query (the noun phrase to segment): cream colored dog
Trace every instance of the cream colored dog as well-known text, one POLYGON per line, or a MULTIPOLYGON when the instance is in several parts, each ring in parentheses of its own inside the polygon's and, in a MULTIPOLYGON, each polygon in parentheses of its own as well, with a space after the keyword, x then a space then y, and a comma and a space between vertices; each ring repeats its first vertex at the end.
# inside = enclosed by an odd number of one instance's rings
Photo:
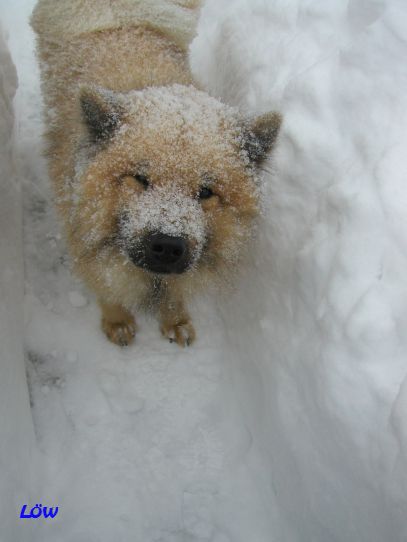
POLYGON ((281 119, 275 112, 251 120, 197 88, 188 69, 187 49, 195 28, 197 1, 109 0, 40 0, 33 13, 32 24, 37 34, 46 112, 49 169, 58 208, 62 216, 75 270, 97 294, 102 311, 102 327, 109 339, 120 345, 129 345, 135 334, 134 308, 149 308, 157 312, 163 335, 181 345, 191 344, 195 333, 183 300, 199 288, 222 283, 235 269, 242 251, 250 240, 253 222, 258 212, 257 168, 271 151, 279 130, 281 119))

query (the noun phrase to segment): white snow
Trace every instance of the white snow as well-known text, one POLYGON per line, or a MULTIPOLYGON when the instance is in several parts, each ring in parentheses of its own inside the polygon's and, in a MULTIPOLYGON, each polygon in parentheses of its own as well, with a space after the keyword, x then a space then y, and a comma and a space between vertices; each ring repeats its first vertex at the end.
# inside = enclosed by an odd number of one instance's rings
POLYGON ((399 1, 306 2, 299 0, 265 2, 260 0, 208 0, 202 14, 199 36, 193 46, 193 66, 202 83, 231 104, 259 112, 277 108, 284 113, 283 133, 273 166, 275 173, 267 182, 269 196, 260 230, 260 242, 253 250, 239 296, 218 308, 228 328, 228 340, 224 342, 224 356, 242 413, 265 466, 259 471, 258 486, 267 501, 271 492, 276 496, 282 517, 293 531, 275 539, 310 541, 403 541, 407 539, 406 436, 407 310, 407 172, 406 159, 407 133, 407 76, 405 31, 407 20, 406 4, 399 1))
POLYGON ((306 1, 302 0, 207 0, 192 51, 192 67, 204 86, 233 106, 239 106, 253 114, 275 109, 284 112, 283 130, 270 176, 266 175, 264 214, 237 291, 226 300, 197 300, 192 312, 200 338, 191 349, 182 350, 161 340, 156 322, 140 316, 136 345, 123 351, 107 342, 99 328, 99 310, 72 275, 53 209, 41 151, 40 93, 27 18, 34 0, 0 1, 0 18, 10 35, 10 48, 19 72, 20 85, 16 99, 18 174, 24 186, 24 271, 21 259, 22 245, 10 143, 12 120, 9 103, 15 84, 9 61, 1 54, 0 79, 2 219, 1 265, 0 392, 1 541, 82 542, 102 541, 171 542, 404 542, 407 538, 407 285, 406 92, 407 85, 406 48, 407 9, 401 0, 306 1), (34 453, 22 359, 22 285, 25 279, 25 350, 39 460, 34 453), (56 520, 30 522, 17 519, 22 505, 60 506, 56 520))
POLYGON ((17 526, 17 510, 22 500, 30 497, 30 463, 35 462, 34 451, 34 436, 29 404, 24 365, 23 338, 24 321, 23 308, 24 275, 23 268, 22 219, 21 188, 16 176, 13 151, 14 139, 13 131, 14 119, 12 101, 17 85, 16 72, 8 51, 5 39, 5 34, 0 24, 0 183, 1 187, 0 210, 0 400, 0 440, 1 534, 2 540, 12 540, 17 526))
POLYGON ((69 300, 71 304, 73 307, 78 308, 84 307, 88 304, 88 300, 87 299, 84 295, 77 291, 72 291, 68 293, 69 299, 69 300))

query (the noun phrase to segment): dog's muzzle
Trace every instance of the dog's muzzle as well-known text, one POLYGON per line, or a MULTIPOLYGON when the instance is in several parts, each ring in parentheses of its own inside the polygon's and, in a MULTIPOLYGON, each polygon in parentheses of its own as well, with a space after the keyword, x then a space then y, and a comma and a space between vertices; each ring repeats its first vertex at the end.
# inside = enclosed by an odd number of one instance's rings
POLYGON ((159 232, 147 234, 139 243, 129 251, 129 256, 134 264, 153 273, 166 274, 180 274, 187 270, 190 265, 190 253, 187 241, 181 237, 170 236, 159 232))

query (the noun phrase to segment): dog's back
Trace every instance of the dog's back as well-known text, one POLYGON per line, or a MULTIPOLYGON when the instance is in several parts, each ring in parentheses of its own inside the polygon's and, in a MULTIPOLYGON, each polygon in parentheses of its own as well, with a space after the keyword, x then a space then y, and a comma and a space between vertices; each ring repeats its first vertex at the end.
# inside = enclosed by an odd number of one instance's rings
POLYGON ((78 94, 82 86, 102 87, 111 91, 126 92, 151 86, 162 86, 176 83, 188 85, 192 82, 187 60, 187 50, 196 26, 198 0, 141 0, 40 0, 34 10, 31 23, 37 35, 37 48, 41 64, 42 84, 48 130, 47 149, 52 158, 50 163, 51 177, 58 190, 68 172, 72 173, 74 166, 73 159, 83 127, 83 121, 79 107, 78 94))
POLYGON ((92 84, 119 91, 176 83, 190 83, 190 78, 186 58, 187 49, 195 31, 199 0, 39 0, 33 12, 31 23, 37 35, 37 48, 41 62, 42 78, 47 107, 58 107, 57 97, 62 95, 69 99, 71 91, 76 91, 78 84, 92 84))
POLYGON ((57 41, 61 41, 75 37, 85 33, 114 29, 137 25, 142 25, 156 30, 171 39, 177 47, 186 50, 194 34, 200 0, 40 0, 35 7, 32 18, 32 25, 37 35, 57 41))

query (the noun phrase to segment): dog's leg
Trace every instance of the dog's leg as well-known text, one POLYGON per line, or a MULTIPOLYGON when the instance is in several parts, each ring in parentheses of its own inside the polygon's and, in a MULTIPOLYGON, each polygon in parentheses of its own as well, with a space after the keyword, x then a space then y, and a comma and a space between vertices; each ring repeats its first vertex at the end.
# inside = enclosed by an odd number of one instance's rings
POLYGON ((133 341, 136 331, 136 324, 133 315, 120 305, 108 304, 99 301, 102 312, 102 329, 110 341, 120 346, 127 346, 133 341))
POLYGON ((159 307, 160 326, 163 336, 183 347, 188 346, 195 340, 195 331, 188 313, 184 305, 182 297, 179 293, 175 294, 176 292, 166 291, 160 300, 159 307))

